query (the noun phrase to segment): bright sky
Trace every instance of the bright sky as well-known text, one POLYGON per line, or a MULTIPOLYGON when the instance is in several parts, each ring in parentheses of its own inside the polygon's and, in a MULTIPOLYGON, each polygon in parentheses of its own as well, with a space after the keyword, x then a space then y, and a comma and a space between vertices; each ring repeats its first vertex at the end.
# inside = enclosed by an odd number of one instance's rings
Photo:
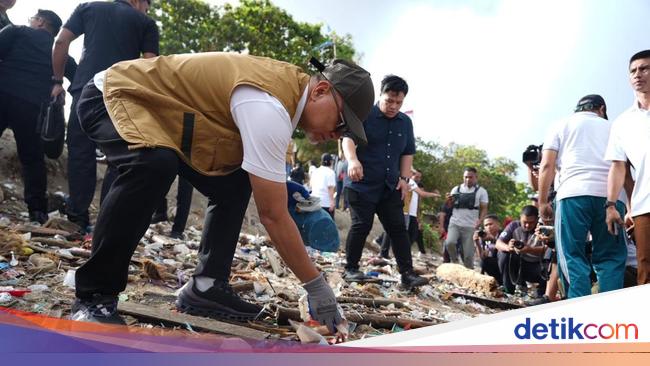
MULTIPOLYGON (((377 87, 383 75, 391 73, 404 77, 411 85, 403 110, 412 109, 416 135, 427 140, 475 145, 487 151, 490 157, 505 156, 519 163, 525 146, 542 143, 548 126, 558 119, 570 113, 580 97, 593 93, 601 94, 607 101, 609 118, 614 118, 633 103, 633 95, 627 80, 627 62, 633 53, 648 47, 650 0, 548 0, 544 1, 522 0, 432 0, 428 1, 360 0, 349 1, 271 0, 299 21, 322 22, 340 34, 351 33, 356 50, 362 53, 361 65, 370 71, 377 87)), ((65 21, 79 1, 69 0, 17 0, 16 6, 7 13, 15 24, 23 24, 39 8, 55 10, 65 21)), ((71 54, 78 59, 83 41, 74 41, 71 54)), ((525 180, 523 166, 519 178, 525 180)), ((216 5, 225 1, 209 0, 216 5)))

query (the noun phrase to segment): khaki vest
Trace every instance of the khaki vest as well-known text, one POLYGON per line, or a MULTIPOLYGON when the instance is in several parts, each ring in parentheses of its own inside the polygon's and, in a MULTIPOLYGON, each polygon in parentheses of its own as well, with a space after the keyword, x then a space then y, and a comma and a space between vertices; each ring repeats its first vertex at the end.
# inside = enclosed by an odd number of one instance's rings
POLYGON ((230 111, 230 97, 235 87, 241 85, 252 85, 267 92, 282 103, 291 118, 295 115, 298 103, 309 81, 309 76, 298 67, 287 63, 265 58, 239 54, 214 52, 208 53, 175 55, 119 62, 107 70, 104 85, 104 100, 109 114, 119 135, 129 143, 131 149, 146 147, 166 147, 174 150, 197 171, 207 175, 226 175, 239 168, 244 158, 241 137, 230 111))

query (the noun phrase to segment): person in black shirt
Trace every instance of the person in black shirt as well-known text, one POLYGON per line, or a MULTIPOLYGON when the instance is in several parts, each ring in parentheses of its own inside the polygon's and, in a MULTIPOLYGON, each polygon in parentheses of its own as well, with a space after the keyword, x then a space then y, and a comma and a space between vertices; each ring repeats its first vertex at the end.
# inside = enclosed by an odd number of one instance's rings
MULTIPOLYGON (((0 31, 0 136, 6 128, 12 128, 15 137, 19 159, 21 163, 24 183, 24 198, 28 208, 30 220, 42 223, 47 222, 47 201, 46 194, 47 180, 43 149, 37 129, 40 106, 49 99, 51 87, 51 59, 50 54, 54 37, 61 27, 62 21, 54 12, 47 10, 39 10, 35 16, 31 17, 29 27, 9 25, 0 31)), ((68 79, 72 80, 76 65, 70 57, 65 68, 68 79)))
POLYGON ((12 25, 12 23, 9 19, 6 13, 6 11, 14 6, 16 0, 0 0, 0 30, 9 25, 12 25))
MULTIPOLYGON (((68 219, 84 228, 88 227, 90 223, 88 209, 92 201, 96 186, 96 146, 80 128, 76 108, 82 89, 97 73, 120 61, 135 59, 141 56, 147 58, 157 56, 159 52, 159 34, 155 22, 146 15, 151 0, 116 0, 112 2, 99 1, 80 4, 65 24, 56 41, 52 55, 54 87, 51 94, 55 96, 62 92, 61 78, 63 73, 63 64, 71 42, 79 36, 84 34, 84 44, 83 53, 75 79, 68 89, 73 98, 67 132, 69 189, 70 195, 66 208, 68 219)), ((104 184, 110 184, 111 179, 105 179, 104 184)))
POLYGON ((346 262, 344 278, 349 281, 361 281, 366 279, 365 274, 358 269, 364 245, 372 226, 375 214, 377 214, 385 230, 391 237, 393 250, 401 276, 401 281, 404 287, 411 288, 429 283, 426 279, 415 274, 412 263, 411 247, 403 216, 403 200, 408 190, 407 178, 411 175, 412 161, 415 150, 415 142, 412 123, 409 117, 399 110, 408 91, 408 86, 405 80, 395 75, 389 75, 382 79, 380 101, 372 109, 363 124, 368 145, 357 148, 354 140, 348 137, 343 138, 343 149, 348 162, 348 175, 351 181, 345 185, 345 194, 350 207, 351 219, 351 227, 346 240, 346 262))

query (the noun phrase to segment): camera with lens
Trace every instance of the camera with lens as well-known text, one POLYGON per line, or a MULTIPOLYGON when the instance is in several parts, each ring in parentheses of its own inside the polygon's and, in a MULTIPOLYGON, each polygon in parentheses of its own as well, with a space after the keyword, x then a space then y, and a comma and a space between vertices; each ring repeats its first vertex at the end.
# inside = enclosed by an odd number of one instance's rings
POLYGON ((526 165, 530 164, 534 167, 539 167, 542 157, 542 151, 543 145, 529 145, 523 153, 522 160, 526 165))
POLYGON ((525 244, 524 242, 519 240, 515 240, 513 244, 516 249, 520 250, 524 248, 525 244))
POLYGON ((485 230, 482 228, 480 229, 479 229, 477 234, 479 237, 480 238, 485 238, 487 234, 485 230))

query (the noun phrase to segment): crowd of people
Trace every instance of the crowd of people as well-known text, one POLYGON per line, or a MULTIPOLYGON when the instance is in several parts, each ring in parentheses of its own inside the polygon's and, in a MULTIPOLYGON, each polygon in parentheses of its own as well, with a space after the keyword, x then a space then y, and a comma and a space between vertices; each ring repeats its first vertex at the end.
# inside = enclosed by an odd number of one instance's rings
MULTIPOLYGON (((248 201, 253 195, 261 221, 282 258, 300 281, 307 294, 311 316, 334 332, 342 317, 334 293, 307 254, 301 234, 288 211, 287 179, 302 185, 308 180, 311 193, 332 221, 338 208, 349 211, 351 225, 345 240, 346 265, 342 270, 344 280, 362 282, 368 277, 360 268, 360 259, 376 214, 385 231, 381 255, 394 255, 403 288, 410 290, 429 282, 414 272, 411 247, 414 241, 423 254, 420 199, 440 196, 421 187, 421 173, 412 168, 416 147, 412 120, 399 110, 410 89, 405 79, 391 74, 382 79, 377 103, 370 73, 354 63, 337 59, 326 65, 312 58, 313 75, 285 62, 249 55, 219 52, 160 56, 157 24, 147 15, 151 0, 122 0, 81 3, 64 24, 53 11, 37 10, 28 27, 10 25, 6 12, 16 1, 0 0, 0 71, 0 130, 13 129, 22 167, 29 218, 42 224, 47 220, 46 179, 43 154, 36 129, 40 105, 63 94, 63 75, 68 77, 73 100, 67 128, 69 198, 65 208, 68 219, 92 235, 92 255, 76 272, 76 300, 71 311, 77 320, 122 323, 117 311, 118 294, 125 290, 131 256, 151 221, 167 220, 165 195, 178 176, 178 219, 170 235, 181 239, 194 188, 209 199, 195 273, 179 294, 176 305, 180 312, 239 320, 254 319, 264 310, 243 300, 229 287, 230 269, 248 201), (312 143, 340 140, 340 154, 323 154, 319 166, 311 162, 308 171, 295 158, 296 149, 291 138, 295 128, 301 128, 312 143), (88 210, 96 188, 96 148, 105 153, 108 164, 97 221, 92 226, 88 210), (68 55, 69 44, 84 34, 84 51, 78 67, 68 55)), ((446 261, 459 262, 472 270, 478 260, 481 272, 493 276, 507 294, 529 283, 537 283, 538 303, 556 300, 558 277, 568 298, 589 295, 595 278, 601 292, 623 288, 629 248, 636 248, 637 283, 650 282, 650 197, 645 179, 648 112, 650 108, 650 50, 634 54, 629 63, 630 81, 637 97, 632 107, 610 124, 602 96, 587 95, 578 102, 574 114, 557 124, 544 143, 541 161, 529 165, 532 186, 539 191, 538 206, 528 205, 521 210, 519 219, 502 226, 499 218, 489 212, 488 190, 479 184, 477 168, 466 167, 460 185, 451 188, 438 216, 446 261)))

